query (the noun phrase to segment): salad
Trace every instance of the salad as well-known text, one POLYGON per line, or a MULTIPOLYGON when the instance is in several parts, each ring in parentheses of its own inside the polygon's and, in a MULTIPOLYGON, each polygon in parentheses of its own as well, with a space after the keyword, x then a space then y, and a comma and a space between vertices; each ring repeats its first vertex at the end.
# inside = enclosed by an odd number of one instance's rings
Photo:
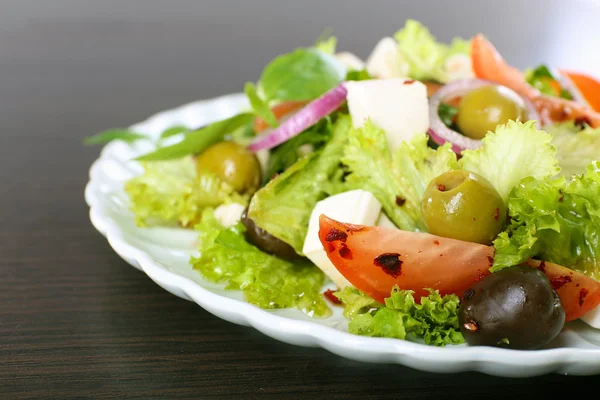
POLYGON ((86 143, 153 141, 152 151, 137 157, 144 171, 124 184, 138 226, 177 226, 198 231, 197 252, 189 262, 205 279, 225 284, 227 289, 243 291, 246 301, 265 309, 296 307, 315 319, 329 317, 335 307, 342 307, 350 333, 415 341, 436 346, 467 344, 531 350, 544 347, 559 334, 567 322, 580 319, 600 329, 600 81, 583 73, 542 65, 523 70, 511 66, 482 34, 441 44, 420 22, 409 19, 401 30, 377 43, 365 61, 350 52, 338 51, 336 37, 324 35, 311 46, 298 48, 269 61, 258 80, 244 85, 249 107, 235 116, 201 127, 173 126, 154 139, 128 129, 112 129, 86 139, 86 143))

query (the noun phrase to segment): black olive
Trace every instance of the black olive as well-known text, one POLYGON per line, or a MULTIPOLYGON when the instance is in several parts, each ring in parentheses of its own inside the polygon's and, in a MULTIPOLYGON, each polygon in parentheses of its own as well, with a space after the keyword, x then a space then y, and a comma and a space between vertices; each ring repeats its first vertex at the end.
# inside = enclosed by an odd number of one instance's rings
POLYGON ((544 274, 535 268, 521 266, 507 268, 486 277, 474 285, 463 298, 459 312, 459 319, 461 331, 469 345, 490 346, 529 350, 540 348, 548 343, 558 335, 562 329, 565 321, 565 312, 559 297, 544 274))
POLYGON ((248 208, 246 208, 242 214, 241 221, 246 228, 245 237, 247 241, 265 252, 287 260, 293 261, 302 259, 291 246, 256 225, 253 220, 248 217, 248 208))

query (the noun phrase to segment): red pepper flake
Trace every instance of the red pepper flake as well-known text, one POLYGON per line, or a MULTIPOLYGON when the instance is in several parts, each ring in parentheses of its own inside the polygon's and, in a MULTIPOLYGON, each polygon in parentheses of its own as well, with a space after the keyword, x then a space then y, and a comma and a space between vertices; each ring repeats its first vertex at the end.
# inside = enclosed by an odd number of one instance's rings
POLYGON ((493 266, 494 258, 491 256, 487 256, 488 261, 490 266, 493 266))
POLYGON ((542 272, 543 273, 545 273, 545 269, 546 265, 545 261, 541 261, 538 267, 538 270, 542 272))
POLYGON ((345 233, 335 228, 331 228, 326 237, 326 241, 330 242, 335 241, 339 241, 337 240, 344 242, 346 241, 348 235, 345 233))
POLYGON ((580 285, 578 282, 575 286, 575 287, 579 287, 580 285))
POLYGON ((588 295, 589 291, 585 288, 581 288, 579 295, 579 305, 582 306, 584 302, 585 297, 588 295))
POLYGON ((421 254, 422 252, 422 250, 420 250, 419 249, 418 254, 421 254))
POLYGON ((474 320, 470 320, 470 321, 466 323, 463 325, 465 329, 473 333, 478 331, 479 330, 479 326, 477 322, 474 320))
POLYGON ((569 276, 563 275, 565 276, 561 276, 555 277, 551 279, 550 280, 551 285, 554 290, 558 290, 559 289, 566 284, 572 282, 572 278, 569 276))
POLYGON ((435 245, 439 245, 441 243, 437 240, 434 240, 433 244, 435 245))
POLYGON ((409 85, 414 83, 416 81, 414 80, 407 80, 402 83, 405 85, 409 85))
POLYGON ((438 256, 443 257, 443 253, 439 253, 441 254, 438 256))
POLYGON ((397 195, 395 201, 397 205, 401 207, 405 204, 406 200, 405 198, 398 196, 397 195))
POLYGON ((342 244, 338 252, 341 258, 348 260, 352 260, 353 259, 351 250, 348 248, 346 244, 342 244))
POLYGON ((386 274, 390 275, 395 278, 401 275, 401 266, 403 262, 400 259, 400 254, 396 253, 385 253, 378 256, 374 259, 374 264, 382 269, 386 274))
POLYGON ((499 218, 499 211, 500 211, 498 207, 496 207, 494 215, 494 220, 498 220, 499 218))
POLYGON ((559 193, 558 201, 561 202, 563 202, 564 198, 564 192, 563 194, 562 190, 560 190, 559 193))
POLYGON ((447 190, 446 189, 445 185, 441 184, 438 184, 437 187, 438 190, 443 192, 447 190))
POLYGON ((342 301, 334 295, 334 291, 330 289, 329 289, 323 293, 324 297, 334 304, 338 304, 336 305, 342 304, 342 301))

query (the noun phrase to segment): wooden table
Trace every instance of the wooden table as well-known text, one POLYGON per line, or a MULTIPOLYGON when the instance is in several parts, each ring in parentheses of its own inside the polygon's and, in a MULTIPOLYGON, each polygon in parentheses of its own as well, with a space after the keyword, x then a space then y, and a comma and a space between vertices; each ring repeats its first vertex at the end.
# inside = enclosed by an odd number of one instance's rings
MULTIPOLYGON (((511 17, 524 28, 509 28, 499 23, 519 1, 503 1, 503 7, 489 3, 460 4, 476 15, 451 24, 444 16, 459 18, 455 8, 437 2, 438 12, 417 3, 347 1, 346 16, 338 12, 342 1, 305 1, 301 5, 285 1, 118 1, 92 2, 64 1, 1 1, 0 6, 0 267, 0 399, 31 398, 270 398, 425 398, 534 396, 594 383, 598 378, 551 375, 528 379, 503 379, 476 373, 449 375, 426 373, 394 365, 373 365, 350 361, 321 350, 282 344, 251 329, 219 320, 195 304, 176 298, 120 259, 90 223, 83 195, 89 167, 100 149, 81 146, 81 138, 105 128, 128 125, 158 111, 197 99, 240 90, 246 80, 256 80, 264 64, 277 54, 312 42, 326 25, 332 25, 343 49, 355 49, 363 58, 380 36, 393 33, 407 15, 425 21, 442 39, 486 30, 512 58, 523 65, 561 58, 538 43, 544 32, 523 23, 533 16, 534 2, 523 4, 524 14, 511 17), (531 52, 510 45, 518 33, 531 52)), ((566 25, 600 10, 587 2, 570 18, 559 2, 551 2, 543 17, 548 21, 560 12, 566 25)), ((587 66, 599 66, 591 54, 587 66)), ((598 25, 585 25, 590 29, 598 36, 598 25)), ((583 33, 577 46, 585 46, 583 33)))

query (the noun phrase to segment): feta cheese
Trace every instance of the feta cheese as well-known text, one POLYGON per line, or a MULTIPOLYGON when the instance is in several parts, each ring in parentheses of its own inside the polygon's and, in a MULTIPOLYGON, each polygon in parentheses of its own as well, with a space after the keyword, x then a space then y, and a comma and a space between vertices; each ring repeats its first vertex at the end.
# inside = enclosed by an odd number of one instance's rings
POLYGON ((236 224, 241 220, 241 217, 246 206, 236 203, 232 203, 230 204, 223 204, 217 207, 214 211, 214 215, 218 222, 223 226, 227 228, 236 224))
POLYGON ((362 127, 367 119, 385 131, 391 151, 396 150, 402 141, 409 139, 416 134, 426 133, 429 127, 429 109, 426 85, 417 81, 409 81, 402 79, 380 79, 376 80, 355 81, 346 83, 348 105, 352 120, 355 128, 362 127))
POLYGON ((350 52, 340 52, 336 54, 336 58, 349 70, 363 70, 365 67, 365 62, 354 54, 350 52))
POLYGON ((382 227, 396 229, 398 229, 396 225, 388 218, 386 214, 382 211, 376 223, 377 226, 382 227))
POLYGON ((388 37, 383 37, 376 45, 367 59, 366 66, 367 71, 370 75, 380 79, 395 78, 402 78, 407 77, 408 70, 405 64, 401 62, 401 58, 398 49, 398 45, 395 39, 388 37))
POLYGON ((472 60, 468 55, 459 53, 451 56, 445 61, 446 78, 448 82, 456 80, 474 78, 475 76, 472 66, 472 60))
POLYGON ((318 202, 315 206, 310 217, 308 231, 303 247, 303 253, 318 267, 341 289, 346 286, 352 286, 334 266, 329 259, 321 243, 318 235, 319 229, 319 217, 323 214, 340 222, 367 225, 374 225, 381 213, 381 204, 370 192, 362 190, 352 190, 332 196, 318 202))
POLYGON ((591 310, 584 315, 581 319, 593 328, 600 329, 600 306, 597 306, 597 307, 591 310))

